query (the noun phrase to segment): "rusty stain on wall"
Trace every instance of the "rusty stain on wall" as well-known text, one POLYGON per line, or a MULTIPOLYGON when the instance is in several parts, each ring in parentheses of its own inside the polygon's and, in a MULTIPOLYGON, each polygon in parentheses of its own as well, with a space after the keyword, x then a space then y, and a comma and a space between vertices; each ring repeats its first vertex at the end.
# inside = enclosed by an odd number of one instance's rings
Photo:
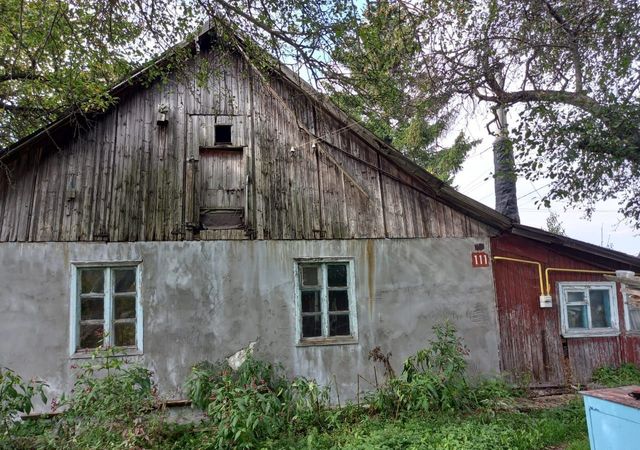
POLYGON ((369 298, 368 305, 369 318, 372 319, 374 310, 375 302, 375 251, 374 244, 373 240, 367 240, 366 251, 367 268, 368 282, 368 294, 369 298))

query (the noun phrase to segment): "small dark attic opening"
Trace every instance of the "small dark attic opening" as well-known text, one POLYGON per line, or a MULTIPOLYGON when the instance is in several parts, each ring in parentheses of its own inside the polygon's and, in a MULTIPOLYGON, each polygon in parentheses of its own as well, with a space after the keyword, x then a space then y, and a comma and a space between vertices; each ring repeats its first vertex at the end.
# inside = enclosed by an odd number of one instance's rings
POLYGON ((228 145, 232 144, 231 135, 231 125, 215 125, 214 145, 228 145))

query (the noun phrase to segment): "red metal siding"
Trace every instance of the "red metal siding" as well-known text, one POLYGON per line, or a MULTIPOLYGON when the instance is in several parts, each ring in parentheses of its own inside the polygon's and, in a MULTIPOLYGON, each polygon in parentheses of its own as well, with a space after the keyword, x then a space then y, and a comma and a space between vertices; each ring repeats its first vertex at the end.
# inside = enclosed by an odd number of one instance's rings
MULTIPOLYGON (((624 336, 625 325, 622 298, 619 285, 617 286, 619 317, 622 336, 589 338, 565 338, 561 337, 560 312, 556 290, 558 281, 605 281, 601 275, 563 272, 549 272, 553 302, 553 308, 540 308, 539 303, 540 292, 537 267, 533 265, 501 260, 493 262, 501 340, 501 369, 515 379, 526 380, 536 386, 553 386, 571 383, 584 383, 590 380, 593 369, 601 366, 618 365, 622 362, 640 362, 640 336, 624 336)), ((615 270, 617 267, 600 267, 559 252, 553 248, 519 236, 503 235, 492 239, 492 256, 503 256, 540 262, 544 269, 548 267, 593 270, 615 270)))

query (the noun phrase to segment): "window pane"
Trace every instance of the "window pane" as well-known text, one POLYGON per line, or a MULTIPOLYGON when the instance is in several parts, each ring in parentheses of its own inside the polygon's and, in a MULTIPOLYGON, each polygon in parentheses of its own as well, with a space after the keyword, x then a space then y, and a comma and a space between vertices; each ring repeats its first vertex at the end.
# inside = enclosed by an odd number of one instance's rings
POLYGON ((333 287, 347 287, 347 264, 341 264, 339 265, 330 265, 327 267, 328 273, 328 286, 333 287))
POLYGON ((302 316, 302 337, 318 337, 322 335, 321 326, 321 315, 312 315, 308 316, 302 316))
POLYGON ((567 314, 568 324, 569 328, 587 328, 587 307, 583 305, 579 306, 567 306, 567 314))
POLYGON ((591 324, 593 328, 607 328, 611 326, 610 300, 609 291, 600 289, 596 290, 589 290, 589 298, 591 313, 591 324))
POLYGON ((329 311, 348 311, 349 309, 348 292, 345 290, 339 290, 337 291, 329 291, 329 311))
POLYGON ((114 342, 115 346, 135 346, 135 323, 114 323, 114 333, 115 337, 114 342))
POLYGON ((566 294, 567 299, 567 303, 585 303, 586 301, 585 297, 585 293, 582 291, 567 291, 566 294))
POLYGON ((104 328, 102 324, 80 324, 79 348, 86 349, 90 349, 98 347, 101 345, 103 337, 104 328))
POLYGON ((320 291, 302 291, 301 294, 302 312, 306 313, 311 312, 321 312, 320 299, 320 291))
POLYGON ((640 306, 633 306, 630 302, 628 305, 629 327, 629 330, 640 331, 640 306))
POLYGON ((103 307, 104 309, 104 302, 102 298, 81 298, 81 303, 80 320, 103 320, 104 318, 103 307))
POLYGON ((329 316, 329 336, 341 336, 350 335, 349 316, 350 315, 344 314, 337 315, 333 314, 329 316))
POLYGON ((318 286, 319 284, 318 279, 319 281, 318 272, 318 266, 302 266, 302 286, 318 286))
POLYGON ((136 318, 135 303, 135 296, 116 296, 115 298, 114 319, 136 318))
POLYGON ((103 293, 104 289, 104 273, 103 269, 83 269, 80 271, 81 279, 81 293, 103 293))
POLYGON ((136 292, 136 273, 135 269, 120 269, 114 270, 115 284, 115 292, 136 292))

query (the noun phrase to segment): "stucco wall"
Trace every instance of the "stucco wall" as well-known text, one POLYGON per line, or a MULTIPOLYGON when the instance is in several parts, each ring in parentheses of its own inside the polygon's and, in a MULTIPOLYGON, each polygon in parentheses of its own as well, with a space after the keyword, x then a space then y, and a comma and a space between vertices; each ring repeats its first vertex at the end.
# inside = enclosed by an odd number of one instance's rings
POLYGON ((367 354, 375 345, 392 354, 392 362, 399 372, 405 358, 426 344, 433 324, 448 317, 455 323, 470 350, 470 370, 475 373, 490 373, 498 371, 498 333, 491 268, 471 268, 470 254, 476 242, 490 243, 477 239, 433 239, 314 241, 244 241, 97 243, 0 243, 0 365, 12 368, 25 377, 37 376, 47 381, 54 391, 70 390, 74 380, 72 365, 79 363, 69 357, 69 320, 71 264, 75 262, 142 260, 142 297, 144 336, 144 355, 137 357, 155 372, 161 390, 170 397, 184 397, 180 390, 191 365, 202 360, 215 360, 228 356, 259 337, 257 352, 261 357, 283 364, 292 374, 315 378, 322 384, 333 383, 335 374, 341 399, 354 398, 357 374, 373 381, 373 366, 367 354), (295 346, 294 257, 348 256, 354 258, 359 342, 355 345, 304 347, 295 346))

